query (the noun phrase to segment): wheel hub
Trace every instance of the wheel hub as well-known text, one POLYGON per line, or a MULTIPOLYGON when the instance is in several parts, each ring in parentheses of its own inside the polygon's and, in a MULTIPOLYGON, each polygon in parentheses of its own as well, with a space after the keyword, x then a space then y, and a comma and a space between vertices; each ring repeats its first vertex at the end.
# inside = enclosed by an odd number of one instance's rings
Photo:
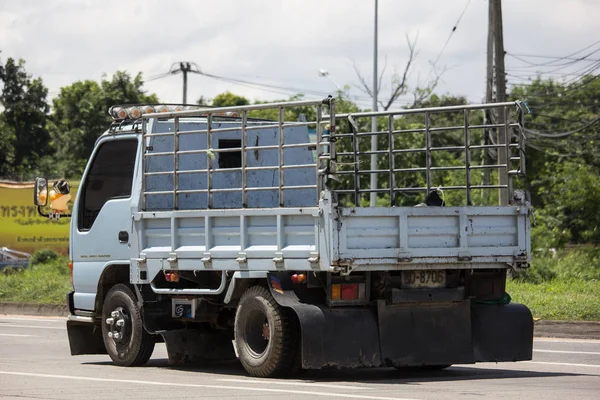
POLYGON ((112 339, 116 342, 123 342, 127 341, 129 332, 130 320, 125 310, 121 307, 117 307, 116 309, 112 311, 109 318, 107 318, 105 322, 108 326, 109 330, 107 336, 112 339))

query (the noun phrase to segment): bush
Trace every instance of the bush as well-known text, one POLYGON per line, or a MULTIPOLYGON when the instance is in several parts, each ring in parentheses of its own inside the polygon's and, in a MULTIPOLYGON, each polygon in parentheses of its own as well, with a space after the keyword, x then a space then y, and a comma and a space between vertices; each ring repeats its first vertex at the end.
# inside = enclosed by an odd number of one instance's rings
POLYGON ((52 262, 60 258, 60 255, 56 251, 49 249, 43 249, 36 251, 33 255, 30 260, 30 265, 45 264, 52 262))
POLYGON ((66 294, 71 288, 69 277, 69 273, 66 258, 59 257, 52 262, 45 264, 39 264, 24 270, 23 273, 5 275, 0 273, 0 302, 28 303, 45 304, 64 304, 66 294))
POLYGON ((600 247, 590 246, 579 246, 556 251, 541 250, 534 253, 530 268, 522 271, 511 273, 512 278, 517 281, 538 284, 555 280, 564 281, 584 280, 588 281, 593 280, 600 281, 600 247))

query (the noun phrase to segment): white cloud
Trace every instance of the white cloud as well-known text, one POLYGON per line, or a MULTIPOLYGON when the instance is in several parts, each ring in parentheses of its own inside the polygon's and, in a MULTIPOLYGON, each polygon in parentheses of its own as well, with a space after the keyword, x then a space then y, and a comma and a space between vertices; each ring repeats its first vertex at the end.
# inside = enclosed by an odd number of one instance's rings
MULTIPOLYGON (((321 92, 335 92, 332 80, 339 85, 358 83, 352 65, 352 59, 370 83, 372 74, 373 2, 366 0, 292 0, 200 1, 172 0, 118 1, 114 0, 78 1, 57 0, 20 2, 9 0, 0 0, 0 43, 1 57, 25 58, 29 73, 43 78, 52 95, 57 94, 60 87, 82 79, 101 79, 102 74, 124 69, 133 73, 142 72, 147 78, 166 72, 173 62, 195 61, 203 71, 222 76, 264 81, 281 86, 307 88, 321 92), (325 67, 330 73, 331 80, 320 78, 316 72, 325 67)), ((503 4, 505 45, 508 52, 563 56, 592 43, 598 34, 596 20, 600 12, 600 2, 591 0, 505 0, 503 4)), ((431 61, 437 57, 467 0, 422 0, 418 2, 379 0, 379 65, 381 69, 387 56, 388 73, 405 65, 407 52, 405 34, 418 35, 418 56, 410 82, 413 86, 429 74, 431 61)), ((441 58, 440 64, 450 67, 443 77, 439 91, 468 96, 470 102, 483 99, 487 26, 487 0, 472 0, 470 5, 441 58)), ((285 95, 227 83, 192 74, 189 78, 188 100, 213 96, 228 89, 251 98, 274 99, 285 95)), ((147 82, 146 89, 157 93, 162 101, 179 102, 181 98, 181 74, 147 82)), ((365 94, 353 89, 365 107, 370 103, 365 94)), ((522 64, 507 57, 508 70, 522 64)), ((389 73, 384 82, 383 94, 389 92, 389 73)))

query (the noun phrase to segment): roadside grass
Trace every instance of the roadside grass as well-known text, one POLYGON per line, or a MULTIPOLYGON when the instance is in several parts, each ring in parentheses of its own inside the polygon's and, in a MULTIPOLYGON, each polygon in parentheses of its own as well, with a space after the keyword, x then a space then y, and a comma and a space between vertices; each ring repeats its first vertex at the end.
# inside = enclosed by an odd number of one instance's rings
POLYGON ((0 273, 0 302, 13 303, 44 304, 66 304, 65 296, 71 289, 68 268, 68 259, 63 257, 59 257, 47 261, 41 264, 34 264, 26 269, 22 272, 0 273))
POLYGON ((556 252, 544 251, 533 255, 530 269, 515 274, 507 281, 507 291, 515 302, 523 304, 530 308, 535 318, 562 320, 595 320, 600 321, 600 247, 588 245, 564 249, 556 252))
MULTIPOLYGON (((527 271, 514 274, 507 282, 507 291, 515 302, 524 304, 532 310, 534 318, 562 320, 593 320, 600 321, 600 247, 587 246, 557 251, 556 255, 548 252, 533 257, 532 264, 527 271)), ((0 302, 39 304, 65 304, 65 295, 71 288, 67 263, 67 258, 59 256, 52 251, 42 250, 32 256, 32 266, 23 271, 6 274, 0 273, 0 302)))
POLYGON ((526 305, 532 312, 534 318, 549 320, 577 320, 600 321, 600 281, 596 280, 587 281, 579 280, 571 280, 567 281, 554 279, 555 280, 539 283, 520 282, 513 280, 507 281, 507 291, 514 302, 526 305))

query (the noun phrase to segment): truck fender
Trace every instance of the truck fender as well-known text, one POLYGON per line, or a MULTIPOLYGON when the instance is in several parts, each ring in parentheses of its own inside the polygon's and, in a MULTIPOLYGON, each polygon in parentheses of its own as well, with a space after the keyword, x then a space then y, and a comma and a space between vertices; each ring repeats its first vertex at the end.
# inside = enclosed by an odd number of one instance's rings
POLYGON ((248 287, 248 285, 242 284, 241 280, 246 280, 255 279, 266 280, 268 272, 264 271, 237 271, 233 273, 223 301, 225 305, 228 304, 234 299, 239 299, 243 293, 248 287))
POLYGON ((130 262, 125 260, 119 260, 117 261, 112 261, 104 265, 102 273, 98 281, 95 302, 95 312, 98 313, 101 311, 105 295, 110 289, 114 285, 119 283, 130 284, 130 262))
POLYGON ((303 303, 299 299, 293 290, 286 290, 286 285, 280 281, 280 277, 276 274, 269 274, 268 286, 276 302, 283 307, 291 308, 298 318, 301 332, 301 347, 302 369, 312 369, 346 367, 353 368, 382 366, 376 310, 367 307, 355 308, 346 307, 337 309, 332 309, 325 306, 303 303), (348 335, 347 332, 360 332, 359 341, 355 335, 348 335))

